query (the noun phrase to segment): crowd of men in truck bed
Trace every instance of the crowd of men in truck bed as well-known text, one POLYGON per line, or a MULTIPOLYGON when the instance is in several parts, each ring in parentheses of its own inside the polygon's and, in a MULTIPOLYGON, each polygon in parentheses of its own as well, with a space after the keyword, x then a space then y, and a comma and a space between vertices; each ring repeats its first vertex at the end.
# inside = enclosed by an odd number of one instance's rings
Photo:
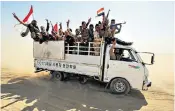
MULTIPOLYGON (((94 47, 99 47, 101 42, 102 41, 106 41, 109 45, 111 42, 112 38, 114 38, 114 35, 120 33, 122 26, 122 24, 124 24, 127 22, 115 24, 117 23, 116 22, 115 19, 112 19, 109 24, 109 18, 108 20, 109 11, 106 17, 104 14, 102 21, 100 21, 94 26, 93 24, 90 24, 91 20, 91 18, 89 18, 87 23, 84 21, 82 21, 81 25, 75 30, 75 34, 73 34, 72 30, 69 26, 70 21, 68 20, 66 24, 67 24, 67 29, 64 31, 63 31, 61 22, 59 25, 59 30, 57 31, 55 31, 53 26, 51 23, 52 29, 51 33, 48 32, 50 27, 50 24, 48 20, 46 19, 47 27, 41 26, 39 30, 36 19, 35 21, 34 19, 31 23, 27 24, 22 21, 17 17, 15 13, 13 13, 14 18, 20 22, 22 24, 27 27, 26 31, 21 33, 22 38, 23 37, 27 36, 29 32, 31 33, 31 37, 32 37, 34 41, 38 41, 41 45, 43 42, 50 41, 64 40, 66 44, 69 44, 69 46, 72 46, 76 44, 76 42, 80 42, 82 46, 86 46, 90 45, 87 43, 91 42, 95 42, 91 45, 94 47), (94 29, 95 26, 95 30, 94 29)), ((130 45, 133 43, 127 43, 118 39, 117 38, 117 43, 124 45, 130 45)), ((99 48, 94 48, 93 50, 96 52, 95 55, 99 55, 99 48)), ((71 51, 74 48, 70 48, 71 51)), ((85 51, 87 49, 86 47, 85 51)), ((72 51, 69 52, 72 53, 72 51)))

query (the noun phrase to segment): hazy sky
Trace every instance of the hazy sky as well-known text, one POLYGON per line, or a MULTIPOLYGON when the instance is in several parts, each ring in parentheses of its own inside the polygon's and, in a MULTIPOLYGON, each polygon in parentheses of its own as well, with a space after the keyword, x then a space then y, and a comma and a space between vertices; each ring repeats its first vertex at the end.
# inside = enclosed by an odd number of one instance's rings
MULTIPOLYGON (((174 29, 173 25, 174 21, 174 6, 173 2, 92 2, 88 2, 2 2, 2 22, 1 26, 2 30, 2 40, 3 44, 7 45, 7 44, 11 43, 16 46, 16 41, 21 42, 19 41, 26 38, 20 38, 19 32, 14 29, 14 26, 17 22, 13 17, 11 13, 14 12, 22 19, 23 19, 30 9, 30 5, 33 5, 34 9, 34 18, 38 21, 39 25, 46 25, 45 18, 47 18, 53 22, 53 23, 58 22, 62 22, 65 29, 67 19, 68 20, 69 18, 71 22, 70 25, 72 29, 78 28, 82 20, 87 21, 90 16, 94 24, 102 18, 96 18, 96 12, 99 8, 104 7, 106 12, 110 9, 111 10, 109 18, 113 18, 120 22, 124 21, 128 22, 122 28, 121 34, 115 35, 123 40, 129 41, 133 41, 134 43, 133 47, 140 51, 149 51, 157 53, 173 53, 173 34, 174 29)), ((29 42, 33 42, 29 39, 25 39, 29 42)))

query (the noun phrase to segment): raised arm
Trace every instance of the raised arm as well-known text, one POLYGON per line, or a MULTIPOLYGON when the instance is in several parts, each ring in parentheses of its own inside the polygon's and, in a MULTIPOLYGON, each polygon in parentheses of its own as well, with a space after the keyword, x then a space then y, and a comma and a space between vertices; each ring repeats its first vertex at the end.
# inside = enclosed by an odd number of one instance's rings
POLYGON ((67 30, 69 30, 69 26, 70 20, 68 20, 67 23, 67 30))
POLYGON ((122 22, 124 23, 119 23, 115 24, 117 32, 116 30, 115 34, 116 34, 120 33, 122 26, 122 24, 126 24, 126 22, 122 22), (119 27, 118 28, 118 26, 119 26, 119 27))
POLYGON ((17 17, 15 13, 12 13, 14 17, 19 23, 24 25, 25 26, 29 25, 27 24, 26 24, 17 17))
POLYGON ((46 32, 50 31, 49 30, 49 23, 47 18, 46 20, 47 24, 46 28, 46 32))
POLYGON ((67 30, 70 36, 71 34, 72 36, 72 31, 71 33, 69 26, 70 20, 69 20, 65 23, 67 23, 67 30))
POLYGON ((54 27, 53 26, 52 22, 50 20, 51 27, 52 25, 52 31, 54 27))
POLYGON ((60 25, 60 29, 62 29, 62 23, 60 21, 59 27, 60 25))
POLYGON ((106 18, 108 19, 109 14, 110 10, 109 8, 106 18))
POLYGON ((107 15, 106 16, 104 15, 102 23, 105 25, 108 25, 109 21, 108 18, 110 10, 109 8, 107 15))
POLYGON ((92 18, 89 18, 87 24, 86 22, 86 27, 88 27, 89 23, 90 25, 91 19, 92 18))
POLYGON ((21 33, 22 38, 23 37, 27 36, 29 32, 29 28, 27 28, 26 31, 21 33))
POLYGON ((67 25, 67 29, 68 33, 70 33, 69 24, 70 20, 69 19, 66 23, 67 25))
POLYGON ((69 27, 70 20, 68 20, 67 23, 67 30, 69 34, 69 35, 73 36, 73 35, 70 28, 69 27))
POLYGON ((116 30, 115 34, 116 34, 120 33, 122 26, 122 24, 120 24, 116 26, 116 30), (118 26, 120 27, 117 27, 118 26))

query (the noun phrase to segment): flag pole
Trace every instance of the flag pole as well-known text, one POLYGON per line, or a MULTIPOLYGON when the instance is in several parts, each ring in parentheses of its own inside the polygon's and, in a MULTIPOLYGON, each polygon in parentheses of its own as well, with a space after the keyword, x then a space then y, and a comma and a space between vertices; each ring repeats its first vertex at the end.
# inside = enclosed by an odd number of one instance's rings
MULTIPOLYGON (((33 19, 34 21, 34 11, 32 14, 33 19)), ((32 9, 33 11, 33 6, 31 4, 32 9)))

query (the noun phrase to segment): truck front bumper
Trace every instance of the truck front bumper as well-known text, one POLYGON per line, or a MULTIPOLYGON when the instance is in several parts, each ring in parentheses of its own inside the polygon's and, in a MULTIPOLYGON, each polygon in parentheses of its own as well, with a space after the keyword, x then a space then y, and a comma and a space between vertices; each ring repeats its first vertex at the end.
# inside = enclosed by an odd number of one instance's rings
POLYGON ((151 87, 152 83, 153 82, 147 81, 149 82, 143 82, 142 90, 148 90, 148 87, 151 87))
POLYGON ((151 87, 152 83, 153 82, 148 82, 147 87, 151 87))

